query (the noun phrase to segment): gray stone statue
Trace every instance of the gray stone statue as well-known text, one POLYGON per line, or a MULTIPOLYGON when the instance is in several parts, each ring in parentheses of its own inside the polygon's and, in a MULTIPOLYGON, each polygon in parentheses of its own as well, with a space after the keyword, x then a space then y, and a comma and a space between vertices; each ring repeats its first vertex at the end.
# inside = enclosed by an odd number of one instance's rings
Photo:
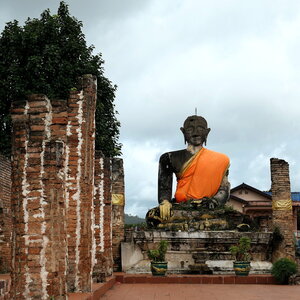
POLYGON ((186 149, 164 153, 160 158, 159 164, 158 187, 159 217, 161 220, 166 221, 170 218, 172 207, 176 204, 192 203, 199 207, 204 207, 211 209, 224 205, 229 198, 230 186, 228 179, 229 158, 225 155, 205 148, 207 137, 210 130, 205 119, 200 116, 194 115, 188 117, 185 121, 181 130, 187 145, 186 149), (173 173, 175 173, 177 180, 177 185, 174 198, 172 198, 172 185, 173 173))

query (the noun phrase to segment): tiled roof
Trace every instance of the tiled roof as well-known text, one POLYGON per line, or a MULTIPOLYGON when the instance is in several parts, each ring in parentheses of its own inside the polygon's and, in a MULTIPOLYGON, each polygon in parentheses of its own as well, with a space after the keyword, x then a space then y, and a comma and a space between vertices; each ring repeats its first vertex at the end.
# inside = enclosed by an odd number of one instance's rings
POLYGON ((238 190, 243 189, 248 189, 254 192, 254 193, 261 194, 261 195, 266 197, 266 196, 271 199, 270 194, 263 192, 262 191, 255 188, 245 183, 243 183, 231 189, 231 193, 232 193, 238 190))
POLYGON ((295 201, 300 201, 300 192, 292 192, 291 195, 292 200, 295 201))
MULTIPOLYGON (((267 195, 271 200, 272 192, 262 191, 259 190, 251 186, 244 183, 241 184, 231 189, 231 193, 238 190, 242 188, 245 188, 253 191, 254 192, 261 194, 267 195)), ((293 202, 294 201, 300 202, 300 192, 291 192, 291 196, 293 202)))
MULTIPOLYGON (((292 201, 299 201, 300 203, 300 192, 291 192, 291 195, 292 201)), ((271 196, 272 196, 272 192, 263 192, 265 193, 271 196)))

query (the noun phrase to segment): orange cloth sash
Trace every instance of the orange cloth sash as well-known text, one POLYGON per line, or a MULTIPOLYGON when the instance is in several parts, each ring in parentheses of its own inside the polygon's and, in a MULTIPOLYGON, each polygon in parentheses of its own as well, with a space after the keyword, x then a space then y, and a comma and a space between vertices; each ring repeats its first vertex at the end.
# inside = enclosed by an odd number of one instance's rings
POLYGON ((181 171, 177 176, 177 187, 175 195, 176 202, 185 202, 190 199, 200 199, 204 197, 213 197, 219 189, 230 162, 228 157, 224 154, 212 151, 205 148, 202 148, 198 153, 194 154, 190 160, 186 162, 181 171))

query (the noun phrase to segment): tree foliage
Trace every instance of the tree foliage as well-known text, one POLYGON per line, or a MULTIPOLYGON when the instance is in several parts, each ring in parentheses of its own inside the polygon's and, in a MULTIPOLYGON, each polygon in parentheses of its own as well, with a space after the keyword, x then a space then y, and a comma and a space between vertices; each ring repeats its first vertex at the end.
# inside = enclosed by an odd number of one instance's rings
POLYGON ((10 105, 13 100, 21 99, 32 93, 40 93, 45 94, 50 98, 58 98, 67 99, 70 90, 77 85, 77 78, 84 74, 92 74, 97 76, 98 83, 96 113, 96 149, 102 150, 106 156, 115 156, 120 154, 121 145, 118 141, 120 125, 116 118, 114 104, 116 87, 104 75, 102 54, 93 55, 93 46, 87 46, 82 29, 82 23, 70 15, 66 4, 61 2, 56 15, 51 15, 49 10, 45 10, 38 19, 28 19, 24 26, 20 26, 16 20, 7 24, 0 37, 0 152, 7 155, 10 153, 11 137, 10 105))

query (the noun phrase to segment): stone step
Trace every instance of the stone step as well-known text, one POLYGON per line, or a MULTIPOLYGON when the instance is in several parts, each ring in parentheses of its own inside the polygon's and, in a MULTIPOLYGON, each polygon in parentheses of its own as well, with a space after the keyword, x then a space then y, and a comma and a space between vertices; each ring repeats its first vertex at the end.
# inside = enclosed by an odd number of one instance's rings
POLYGON ((168 275, 164 277, 158 276, 154 276, 147 274, 128 274, 120 272, 121 273, 114 273, 117 282, 129 284, 149 283, 153 283, 184 284, 276 284, 274 277, 270 275, 251 275, 247 276, 223 275, 168 275))

